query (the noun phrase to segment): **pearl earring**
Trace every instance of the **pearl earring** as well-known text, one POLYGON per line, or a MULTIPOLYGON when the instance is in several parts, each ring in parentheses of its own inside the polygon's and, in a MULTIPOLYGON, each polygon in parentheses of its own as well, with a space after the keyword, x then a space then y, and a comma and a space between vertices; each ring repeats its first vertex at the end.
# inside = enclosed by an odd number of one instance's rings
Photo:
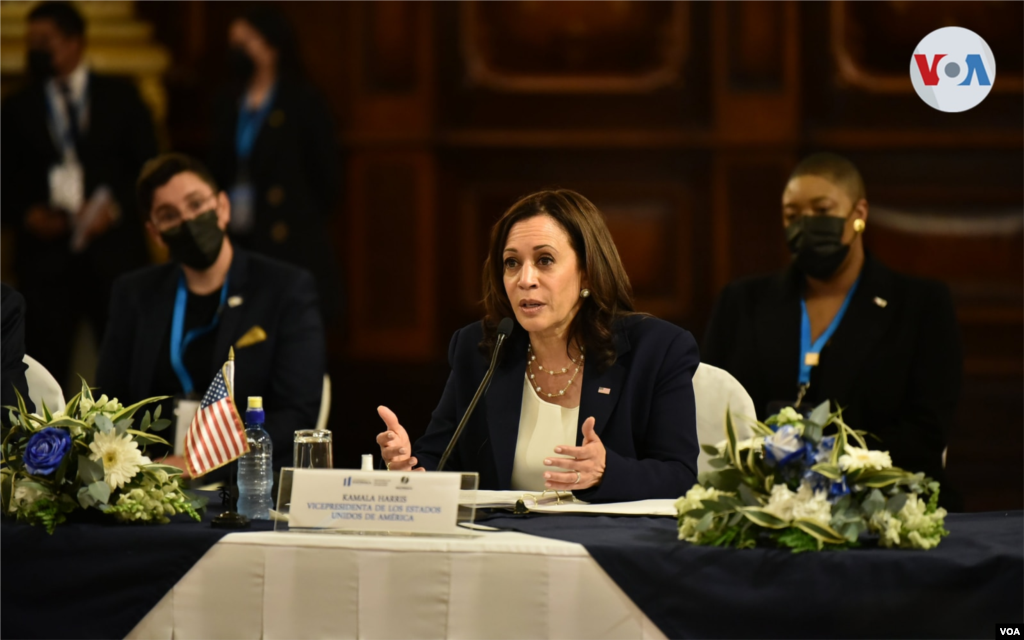
POLYGON ((585 288, 581 290, 580 295, 581 298, 586 298, 590 296, 590 290, 585 288))

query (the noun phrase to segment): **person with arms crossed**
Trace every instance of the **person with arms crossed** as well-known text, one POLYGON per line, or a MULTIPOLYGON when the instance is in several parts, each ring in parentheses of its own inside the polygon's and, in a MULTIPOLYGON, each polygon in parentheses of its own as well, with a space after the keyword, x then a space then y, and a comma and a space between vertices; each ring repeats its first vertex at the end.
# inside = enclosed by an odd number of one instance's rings
POLYGON ((865 250, 863 236, 867 226, 869 207, 861 174, 849 160, 831 153, 819 153, 802 160, 793 171, 782 196, 782 225, 794 262, 782 273, 740 280, 727 286, 721 293, 706 333, 703 352, 706 363, 728 370, 749 391, 761 420, 788 404, 806 412, 825 400, 843 411, 843 420, 853 428, 867 430, 882 439, 867 439, 869 447, 890 451, 895 466, 927 475, 944 483, 941 498, 947 508, 959 508, 959 498, 944 481, 944 452, 959 393, 962 368, 959 333, 949 289, 943 284, 893 272, 865 250))
MULTIPOLYGON (((181 154, 164 154, 145 164, 137 188, 140 210, 146 212, 146 226, 156 241, 168 248, 172 261, 124 275, 115 283, 111 305, 111 319, 101 350, 97 381, 100 391, 127 404, 156 395, 172 395, 180 406, 182 399, 200 400, 233 346, 235 351, 235 398, 244 404, 246 396, 263 396, 266 411, 266 427, 273 441, 275 470, 291 463, 293 432, 316 425, 325 369, 325 340, 312 275, 299 268, 236 248, 225 233, 231 216, 230 202, 201 163, 181 154)), ((175 434, 170 430, 160 433, 171 443, 175 434)), ((167 403, 162 415, 173 419, 167 403)), ((184 468, 181 459, 173 458, 168 461, 184 468)))
POLYGON ((699 363, 698 348, 690 333, 670 323, 633 311, 632 290, 610 233, 599 210, 583 196, 567 189, 538 192, 515 203, 494 226, 483 276, 485 318, 456 332, 449 347, 450 377, 425 434, 413 445, 394 413, 382 406, 378 410, 388 429, 376 438, 389 470, 435 469, 487 368, 502 318, 515 318, 487 393, 470 419, 445 469, 479 472, 481 490, 569 491, 589 503, 680 497, 695 483, 698 449, 692 376, 699 363))

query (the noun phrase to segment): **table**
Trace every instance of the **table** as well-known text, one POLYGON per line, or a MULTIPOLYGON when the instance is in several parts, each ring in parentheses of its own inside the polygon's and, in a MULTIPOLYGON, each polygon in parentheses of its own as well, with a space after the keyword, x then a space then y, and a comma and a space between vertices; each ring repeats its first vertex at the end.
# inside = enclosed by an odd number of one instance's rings
POLYGON ((587 553, 582 545, 502 530, 472 538, 399 537, 301 533, 237 533, 226 536, 205 555, 127 636, 135 639, 258 638, 665 638, 587 553))

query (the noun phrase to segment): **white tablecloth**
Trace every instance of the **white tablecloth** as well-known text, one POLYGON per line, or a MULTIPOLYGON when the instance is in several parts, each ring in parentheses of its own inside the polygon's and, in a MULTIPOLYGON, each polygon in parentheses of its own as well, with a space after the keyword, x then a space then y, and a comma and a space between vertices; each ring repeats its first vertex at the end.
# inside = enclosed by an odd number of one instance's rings
POLYGON ((473 538, 423 538, 268 532, 230 534, 215 545, 129 634, 129 638, 169 639, 434 638, 657 638, 665 637, 579 545, 513 532, 492 532, 473 538))

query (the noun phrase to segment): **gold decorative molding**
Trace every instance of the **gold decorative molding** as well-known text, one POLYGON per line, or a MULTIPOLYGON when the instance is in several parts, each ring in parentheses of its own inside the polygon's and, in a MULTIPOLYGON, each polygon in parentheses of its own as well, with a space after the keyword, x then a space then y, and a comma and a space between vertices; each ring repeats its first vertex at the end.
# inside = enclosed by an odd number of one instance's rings
MULTIPOLYGON (((105 2, 78 1, 73 3, 86 20, 86 59, 93 69, 104 74, 127 76, 133 78, 142 98, 151 110, 155 121, 160 125, 165 121, 167 109, 167 97, 162 77, 172 60, 166 48, 154 42, 152 25, 135 18, 135 2, 128 0, 114 0, 105 2)), ((0 74, 5 85, 24 76, 26 17, 38 2, 34 0, 1 0, 0 5, 0 74)))

